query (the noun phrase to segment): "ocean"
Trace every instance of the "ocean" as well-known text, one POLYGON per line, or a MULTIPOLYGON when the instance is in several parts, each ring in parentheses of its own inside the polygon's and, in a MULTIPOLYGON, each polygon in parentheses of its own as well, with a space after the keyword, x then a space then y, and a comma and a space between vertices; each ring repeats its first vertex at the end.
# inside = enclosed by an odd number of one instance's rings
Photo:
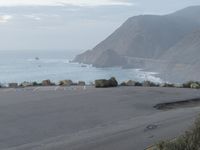
POLYGON ((133 80, 140 81, 149 80, 155 82, 162 82, 161 78, 155 77, 156 73, 150 72, 145 72, 139 69, 123 69, 118 67, 112 68, 96 68, 91 65, 87 65, 75 63, 70 62, 75 56, 79 52, 77 51, 35 51, 14 51, 0 51, 0 83, 3 84, 14 82, 20 83, 25 81, 32 82, 34 81, 41 82, 42 80, 49 79, 57 84, 61 80, 69 79, 75 82, 80 81, 85 81, 86 83, 90 83, 97 79, 103 79, 103 78, 107 79, 113 76, 120 82, 129 80, 133 80))

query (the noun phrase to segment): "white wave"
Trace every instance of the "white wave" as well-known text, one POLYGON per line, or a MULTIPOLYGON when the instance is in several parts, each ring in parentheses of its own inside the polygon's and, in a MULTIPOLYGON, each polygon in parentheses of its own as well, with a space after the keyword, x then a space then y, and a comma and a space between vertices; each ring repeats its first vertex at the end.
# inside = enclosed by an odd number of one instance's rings
POLYGON ((36 62, 48 64, 55 63, 69 63, 69 60, 67 59, 38 59, 40 60, 32 59, 27 59, 27 61, 32 62, 36 62))

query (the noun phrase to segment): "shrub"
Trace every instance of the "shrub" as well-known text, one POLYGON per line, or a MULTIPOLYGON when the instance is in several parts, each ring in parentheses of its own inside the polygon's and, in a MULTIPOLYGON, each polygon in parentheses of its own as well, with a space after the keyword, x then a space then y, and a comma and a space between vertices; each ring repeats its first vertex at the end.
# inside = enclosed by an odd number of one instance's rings
POLYGON ((157 145, 155 149, 156 150, 199 150, 200 148, 200 118, 198 118, 195 122, 195 123, 192 129, 188 131, 182 136, 173 141, 170 142, 170 141, 167 142, 163 141, 158 144, 157 145))

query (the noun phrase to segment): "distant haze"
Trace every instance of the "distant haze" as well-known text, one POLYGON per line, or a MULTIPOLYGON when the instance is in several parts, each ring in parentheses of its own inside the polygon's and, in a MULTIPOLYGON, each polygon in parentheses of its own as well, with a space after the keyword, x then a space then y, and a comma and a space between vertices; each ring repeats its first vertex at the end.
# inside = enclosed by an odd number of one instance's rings
POLYGON ((159 0, 90 0, 37 0, 33 1, 29 0, 0 0, 0 51, 7 50, 62 50, 66 49, 77 50, 83 50, 92 49, 97 44, 108 36, 128 18, 136 15, 145 14, 166 14, 185 7, 193 5, 200 5, 200 0, 167 0, 163 1, 159 0))

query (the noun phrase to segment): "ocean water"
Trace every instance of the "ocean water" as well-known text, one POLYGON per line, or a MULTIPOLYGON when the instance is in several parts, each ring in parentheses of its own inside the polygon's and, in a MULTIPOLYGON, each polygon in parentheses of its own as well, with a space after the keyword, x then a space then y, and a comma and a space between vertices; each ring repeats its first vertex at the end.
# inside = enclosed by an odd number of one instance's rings
POLYGON ((156 82, 162 82, 162 80, 154 76, 157 73, 150 72, 146 72, 142 71, 138 68, 139 69, 125 69, 114 67, 116 68, 96 68, 91 65, 86 65, 75 63, 70 63, 70 62, 78 52, 74 51, 58 51, 53 51, 0 51, 0 84, 6 84, 12 82, 16 82, 20 83, 26 81, 35 81, 39 82, 46 79, 49 79, 56 83, 60 81, 60 80, 69 79, 73 80, 75 82, 82 80, 88 83, 92 82, 96 79, 109 78, 113 76, 120 82, 130 80, 142 81, 146 80, 150 80, 156 82), (38 56, 39 60, 34 59, 38 56))

